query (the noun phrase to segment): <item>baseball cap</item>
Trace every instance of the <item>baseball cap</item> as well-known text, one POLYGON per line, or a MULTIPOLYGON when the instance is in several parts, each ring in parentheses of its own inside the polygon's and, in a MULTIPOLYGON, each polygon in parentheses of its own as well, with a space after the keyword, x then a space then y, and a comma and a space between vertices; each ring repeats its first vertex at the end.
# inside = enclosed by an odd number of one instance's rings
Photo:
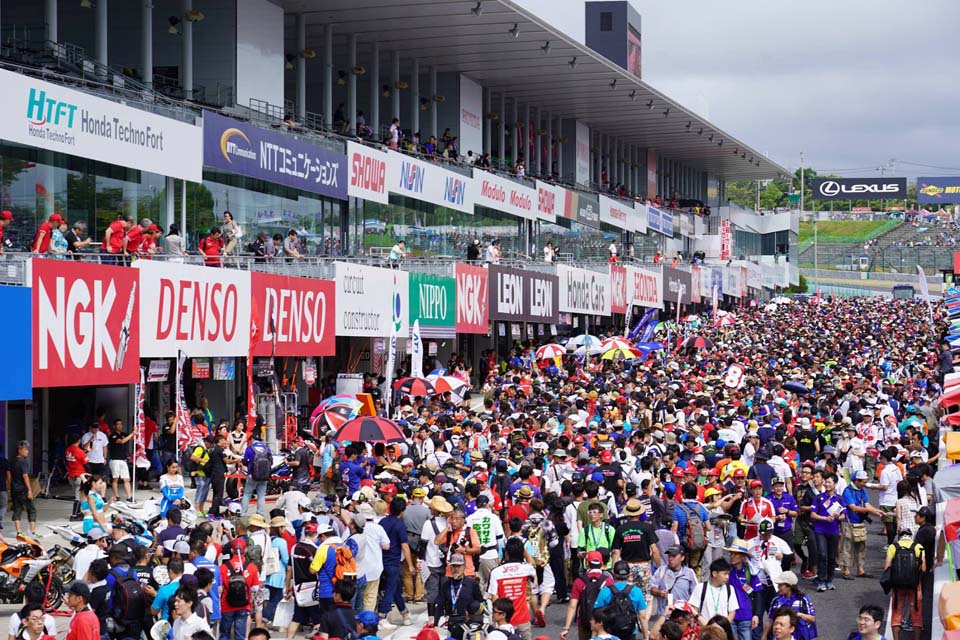
POLYGON ((933 522, 935 519, 935 515, 932 509, 927 506, 925 506, 915 511, 915 513, 924 517, 927 522, 933 522))
POLYGON ((783 478, 779 477, 774 477, 771 482, 771 486, 779 484, 784 485, 785 485, 785 481, 783 478))
POLYGON ((320 535, 324 535, 333 533, 332 527, 327 523, 317 524, 317 533, 320 535))
POLYGON ((88 539, 92 542, 94 542, 100 539, 107 537, 107 533, 103 529, 99 527, 91 528, 87 535, 88 539))
POLYGON ((397 495, 397 489, 396 485, 392 484, 387 484, 383 485, 380 489, 380 493, 393 496, 397 495))
POLYGON ((567 454, 566 450, 562 449, 556 449, 553 454, 555 457, 562 458, 566 458, 567 454))
POLYGON ((427 494, 426 490, 422 487, 417 487, 412 490, 412 496, 420 498, 425 497, 427 494))
POLYGON ((715 495, 720 495, 721 493, 718 489, 714 488, 709 488, 705 490, 704 495, 704 499, 708 499, 715 495))
POLYGON ((8 210, 3 210, 5 211, 0 212, 0 219, 7 220, 14 220, 14 218, 12 212, 8 210))
POLYGON ((417 634, 416 636, 412 636, 410 640, 440 640, 440 636, 434 628, 430 627, 423 627, 417 634))
POLYGON ((746 476, 746 470, 745 470, 741 468, 738 468, 733 471, 732 476, 732 477, 737 478, 745 478, 746 476))
POLYGON ((756 479, 749 481, 749 487, 750 489, 757 488, 762 488, 763 484, 761 480, 756 479))
POLYGON ((674 545, 666 548, 666 555, 679 555, 684 554, 683 548, 679 545, 674 545))
POLYGON ((463 554, 455 553, 451 555, 448 564, 453 565, 465 565, 465 559, 463 554))
POLYGON ((853 476, 853 480, 857 481, 858 480, 868 480, 869 474, 864 470, 857 470, 853 476))
POLYGON ((380 621, 379 616, 376 612, 368 610, 363 610, 356 614, 355 620, 366 626, 378 625, 380 621))
POLYGON ((672 471, 672 475, 675 477, 680 477, 680 478, 684 477, 685 473, 684 474, 684 469, 678 465, 675 465, 672 471))
POLYGON ((610 463, 613 459, 613 455, 612 451, 608 450, 603 450, 600 455, 601 462, 606 463, 610 463))
POLYGON ((685 474, 688 475, 696 475, 698 474, 698 470, 696 466, 692 464, 688 464, 685 470, 685 474))
POLYGON ((303 529, 304 533, 313 534, 317 533, 318 526, 316 522, 305 522, 303 525, 303 529))
POLYGON ((58 223, 63 221, 63 219, 58 213, 54 213, 49 217, 49 221, 52 223, 58 223))
POLYGON ((68 586, 67 593, 82 597, 88 602, 90 598, 90 590, 87 584, 80 580, 73 580, 68 586))
POLYGON ((586 554, 586 561, 589 566, 593 566, 598 567, 602 566, 603 562, 602 554, 598 551, 592 551, 586 554))

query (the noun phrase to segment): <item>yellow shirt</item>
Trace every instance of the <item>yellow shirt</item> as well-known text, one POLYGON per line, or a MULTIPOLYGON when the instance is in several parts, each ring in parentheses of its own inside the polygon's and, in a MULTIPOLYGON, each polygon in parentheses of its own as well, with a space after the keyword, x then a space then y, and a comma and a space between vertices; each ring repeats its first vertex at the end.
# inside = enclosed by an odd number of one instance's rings
POLYGON ((924 567, 924 550, 922 545, 911 540, 906 539, 902 539, 893 544, 889 545, 886 554, 887 561, 892 561, 896 553, 896 549, 897 545, 908 550, 912 545, 916 544, 915 551, 920 567, 924 567))
POLYGON ((746 474, 749 470, 749 467, 741 460, 732 460, 723 467, 721 474, 721 482, 724 482, 731 477, 736 469, 742 469, 746 474))

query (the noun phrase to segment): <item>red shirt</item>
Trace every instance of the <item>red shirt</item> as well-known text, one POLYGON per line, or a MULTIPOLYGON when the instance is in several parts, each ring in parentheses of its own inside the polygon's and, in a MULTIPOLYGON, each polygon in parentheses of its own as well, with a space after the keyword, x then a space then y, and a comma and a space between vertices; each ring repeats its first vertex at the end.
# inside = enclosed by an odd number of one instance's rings
POLYGON ((150 259, 152 253, 156 246, 156 238, 152 235, 144 235, 139 247, 139 251, 142 259, 150 259))
POLYGON ((108 243, 106 235, 102 244, 102 249, 109 253, 116 254, 122 251, 122 245, 125 235, 124 222, 117 220, 110 224, 108 228, 112 231, 108 243))
POLYGON ((65 456, 67 466, 68 478, 75 478, 85 474, 84 466, 87 462, 87 455, 78 444, 74 444, 66 449, 65 456))
POLYGON ((68 631, 66 636, 66 640, 100 640, 100 620, 92 610, 87 608, 76 613, 70 622, 68 631))
MULTIPOLYGON (((746 520, 750 520, 759 521, 762 517, 773 521, 776 517, 776 511, 771 501, 765 498, 760 498, 758 502, 752 497, 743 502, 741 508, 741 517, 746 520)), ((756 524, 750 524, 746 526, 745 539, 750 539, 758 535, 758 528, 756 524)))
POLYGON ((219 257, 225 244, 222 239, 211 236, 206 236, 200 243, 198 248, 207 257, 204 262, 209 266, 220 266, 220 261, 219 257))
POLYGON ((133 253, 138 251, 142 242, 144 236, 143 235, 142 227, 139 225, 133 225, 126 233, 126 249, 128 253, 133 253))
MULTIPOLYGON (((241 562, 238 557, 232 556, 229 561, 225 562, 220 566, 221 578, 221 612, 226 613, 240 611, 250 611, 252 606, 248 603, 245 607, 234 607, 228 604, 226 597, 227 586, 229 582, 231 570, 230 565, 236 571, 240 571, 241 562)), ((249 599, 252 600, 252 596, 254 588, 259 586, 260 582, 260 578, 256 566, 252 563, 248 563, 243 571, 245 579, 249 599)))
POLYGON ((45 221, 40 224, 35 237, 33 245, 34 250, 39 253, 46 253, 48 250, 50 245, 52 234, 52 225, 47 221, 45 221), (39 239, 39 247, 37 241, 42 232, 43 236, 42 239, 39 239))
POLYGON ((156 443, 151 440, 156 436, 158 429, 156 422, 148 416, 145 416, 144 423, 144 430, 143 434, 145 446, 146 449, 156 449, 156 443))

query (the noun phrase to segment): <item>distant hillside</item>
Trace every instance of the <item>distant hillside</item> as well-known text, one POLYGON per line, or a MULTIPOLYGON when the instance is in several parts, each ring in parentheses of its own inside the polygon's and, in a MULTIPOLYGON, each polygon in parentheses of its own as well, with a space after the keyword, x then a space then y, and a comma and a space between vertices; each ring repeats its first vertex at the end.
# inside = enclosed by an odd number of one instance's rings
MULTIPOLYGON (((901 220, 894 219, 881 221, 839 220, 818 222, 817 238, 819 243, 827 244, 834 243, 862 243, 881 235, 902 224, 901 220)), ((812 221, 800 221, 799 226, 799 248, 801 252, 812 244, 814 235, 812 221)))

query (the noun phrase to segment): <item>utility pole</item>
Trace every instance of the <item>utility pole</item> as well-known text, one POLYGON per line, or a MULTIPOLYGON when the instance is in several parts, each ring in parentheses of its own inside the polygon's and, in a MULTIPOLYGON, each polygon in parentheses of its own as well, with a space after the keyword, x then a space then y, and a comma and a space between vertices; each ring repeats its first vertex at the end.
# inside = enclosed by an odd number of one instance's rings
MULTIPOLYGON (((818 268, 818 240, 817 217, 816 210, 813 214, 814 248, 814 268, 815 272, 814 277, 816 277, 816 272, 818 268)), ((800 210, 802 215, 804 211, 804 154, 802 150, 800 156, 800 210)))

